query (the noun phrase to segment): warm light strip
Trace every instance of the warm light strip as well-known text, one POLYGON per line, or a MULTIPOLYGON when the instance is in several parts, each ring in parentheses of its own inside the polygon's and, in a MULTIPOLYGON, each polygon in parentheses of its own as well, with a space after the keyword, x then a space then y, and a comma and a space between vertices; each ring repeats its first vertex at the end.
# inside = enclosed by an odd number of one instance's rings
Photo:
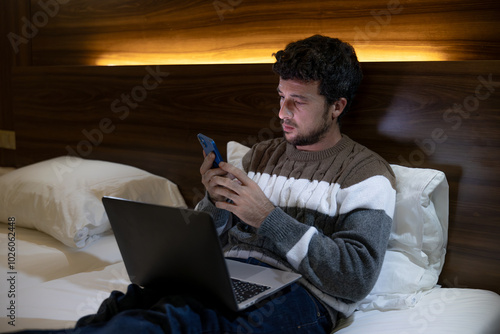
POLYGON ((157 64, 172 65, 201 64, 228 64, 235 63, 233 64, 254 63, 270 63, 274 60, 270 58, 265 59, 261 58, 254 58, 236 59, 232 58, 226 59, 227 58, 212 59, 208 58, 192 59, 180 59, 168 57, 148 57, 144 56, 130 57, 115 57, 106 55, 101 57, 96 61, 95 65, 101 66, 140 65, 153 65, 157 64))
POLYGON ((423 46, 400 46, 402 47, 393 46, 389 47, 385 46, 380 47, 357 47, 356 52, 360 61, 367 62, 378 62, 401 61, 447 61, 446 52, 443 50, 435 48, 423 46))
MULTIPOLYGON (((275 61, 271 54, 276 51, 266 50, 237 50, 239 51, 220 53, 201 52, 194 55, 189 53, 183 54, 152 54, 148 53, 144 54, 136 53, 107 53, 102 55, 95 63, 95 65, 107 66, 120 65, 140 65, 163 64, 169 65, 180 64, 225 64, 236 63, 240 64, 245 63, 271 63, 275 61)), ((413 47, 367 47, 361 46, 356 48, 358 59, 363 62, 411 61, 443 61, 447 60, 444 51, 430 48, 411 46, 413 47)))
POLYGON ((271 63, 275 60, 272 56, 272 52, 262 51, 251 53, 247 51, 239 52, 220 54, 212 54, 208 52, 204 53, 200 53, 195 56, 189 53, 183 54, 176 53, 174 54, 132 54, 122 53, 116 54, 110 53, 104 54, 96 61, 95 65, 143 65, 162 64, 169 65, 192 64, 214 64, 243 63, 271 63), (246 54, 244 58, 241 57, 242 54, 246 54), (266 58, 261 55, 268 55, 266 58))

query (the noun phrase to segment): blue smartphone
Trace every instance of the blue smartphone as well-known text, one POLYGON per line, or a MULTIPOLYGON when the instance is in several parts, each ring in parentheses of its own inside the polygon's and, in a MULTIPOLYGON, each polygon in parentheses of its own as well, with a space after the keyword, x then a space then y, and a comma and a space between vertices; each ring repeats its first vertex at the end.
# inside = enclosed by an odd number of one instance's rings
POLYGON ((213 151, 215 155, 215 159, 212 168, 217 168, 219 163, 223 161, 222 157, 213 139, 200 133, 197 136, 199 141, 202 146, 205 153, 207 155, 213 151))

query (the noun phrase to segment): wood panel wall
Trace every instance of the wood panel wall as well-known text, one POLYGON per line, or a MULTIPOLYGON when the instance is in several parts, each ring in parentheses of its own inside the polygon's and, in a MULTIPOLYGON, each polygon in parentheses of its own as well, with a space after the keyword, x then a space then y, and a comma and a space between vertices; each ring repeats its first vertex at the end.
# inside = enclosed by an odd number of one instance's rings
MULTIPOLYGON (((17 67, 13 88, 16 129, 19 138, 17 160, 20 166, 57 156, 68 154, 129 164, 166 177, 178 184, 189 205, 193 206, 204 195, 198 171, 202 158, 196 134, 202 132, 214 138, 224 153, 227 140, 236 140, 250 145, 257 141, 282 136, 276 114, 278 103, 276 91, 277 79, 268 64, 203 65, 100 67, 17 67), (157 73, 157 86, 151 73, 157 73)), ((344 118, 343 132, 382 155, 389 162, 413 167, 436 168, 445 172, 450 186, 450 212, 448 253, 441 283, 447 286, 484 288, 500 292, 500 250, 497 243, 500 238, 500 154, 500 61, 472 61, 468 62, 426 62, 364 63, 365 80, 351 111, 344 118)))
MULTIPOLYGON (((273 62, 271 54, 290 41, 318 33, 339 37, 355 45, 361 61, 436 60, 463 60, 500 59, 500 3, 495 0, 468 1, 464 0, 435 1, 431 0, 395 0, 337 1, 315 0, 308 1, 228 0, 197 0, 177 1, 129 0, 2 0, 0 4, 0 129, 14 129, 10 88, 12 66, 48 66, 126 64, 142 64, 256 62, 273 62)), ((15 151, 0 149, 0 165, 11 165, 15 164, 15 151)))
POLYGON ((52 6, 41 6, 45 1, 31 0, 31 20, 36 28, 36 35, 32 40, 34 65, 157 64, 229 62, 234 63, 272 62, 272 54, 291 41, 319 33, 341 38, 354 45, 361 61, 447 60, 497 59, 500 54, 500 3, 496 0, 450 0, 437 2, 433 0, 400 0, 336 1, 320 0, 298 1, 240 0, 189 0, 185 1, 125 0, 51 0, 52 6))
MULTIPOLYGON (((0 164, 20 166, 74 149, 84 150, 85 130, 98 129, 102 118, 114 119, 115 130, 105 135, 102 143, 91 148, 88 157, 125 162, 171 178, 178 183, 190 204, 199 199, 201 187, 196 177, 199 149, 193 135, 202 128, 222 143, 229 138, 249 143, 277 134, 275 120, 275 83, 267 65, 245 65, 160 68, 170 73, 159 88, 154 90, 122 120, 111 103, 141 84, 147 72, 147 66, 119 67, 95 67, 99 64, 149 64, 155 70, 158 63, 255 62, 272 62, 271 54, 290 41, 317 33, 339 37, 354 44, 361 60, 496 60, 500 54, 500 3, 496 0, 465 1, 397 0, 336 1, 200 0, 177 1, 129 0, 1 0, 0 5, 1 60, 0 69, 0 129, 16 129, 18 151, 0 150, 0 164), (195 82, 196 90, 182 86, 195 82), (168 166, 163 163, 181 155, 168 166)), ((366 64, 367 85, 373 89, 370 94, 362 91, 356 108, 364 113, 352 113, 344 125, 344 130, 357 140, 379 152, 391 162, 444 170, 450 180, 451 204, 449 256, 441 280, 445 285, 487 288, 499 292, 500 271, 497 241, 499 237, 498 186, 499 139, 498 86, 490 85, 491 91, 476 91, 482 77, 497 83, 499 78, 498 62, 366 64), (471 108, 464 114, 454 107, 471 108)))
MULTIPOLYGON (((22 36, 22 22, 21 18, 25 16, 29 17, 30 11, 30 5, 29 0, 8 0, 4 1, 0 1, 0 36, 3 36, 0 40, 0 130, 15 130, 14 125, 12 106, 11 73, 13 67, 20 66, 27 66, 31 65, 31 43, 25 43, 13 48, 9 38, 13 34, 18 36, 22 36)), ((0 166, 13 166, 15 163, 15 150, 0 148, 0 166)))

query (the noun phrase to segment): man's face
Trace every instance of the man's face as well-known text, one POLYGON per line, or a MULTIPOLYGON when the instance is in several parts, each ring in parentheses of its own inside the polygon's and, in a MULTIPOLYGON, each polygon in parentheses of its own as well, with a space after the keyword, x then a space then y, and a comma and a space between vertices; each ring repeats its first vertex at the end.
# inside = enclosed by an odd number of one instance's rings
POLYGON ((335 122, 331 110, 327 105, 325 96, 319 94, 319 82, 307 82, 293 79, 287 80, 280 79, 277 90, 280 97, 280 107, 279 116, 281 120, 285 139, 290 143, 301 149, 305 149, 312 148, 312 145, 323 142, 332 132, 335 122))

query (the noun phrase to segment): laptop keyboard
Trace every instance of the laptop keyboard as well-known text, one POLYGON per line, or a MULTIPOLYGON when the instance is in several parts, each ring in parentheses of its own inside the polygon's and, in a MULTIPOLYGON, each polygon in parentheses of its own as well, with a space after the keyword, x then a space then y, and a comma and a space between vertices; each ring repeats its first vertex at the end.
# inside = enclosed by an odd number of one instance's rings
POLYGON ((237 279, 231 278, 233 285, 233 289, 235 293, 236 299, 238 303, 242 302, 266 290, 270 289, 270 286, 261 285, 249 282, 242 281, 237 279))

